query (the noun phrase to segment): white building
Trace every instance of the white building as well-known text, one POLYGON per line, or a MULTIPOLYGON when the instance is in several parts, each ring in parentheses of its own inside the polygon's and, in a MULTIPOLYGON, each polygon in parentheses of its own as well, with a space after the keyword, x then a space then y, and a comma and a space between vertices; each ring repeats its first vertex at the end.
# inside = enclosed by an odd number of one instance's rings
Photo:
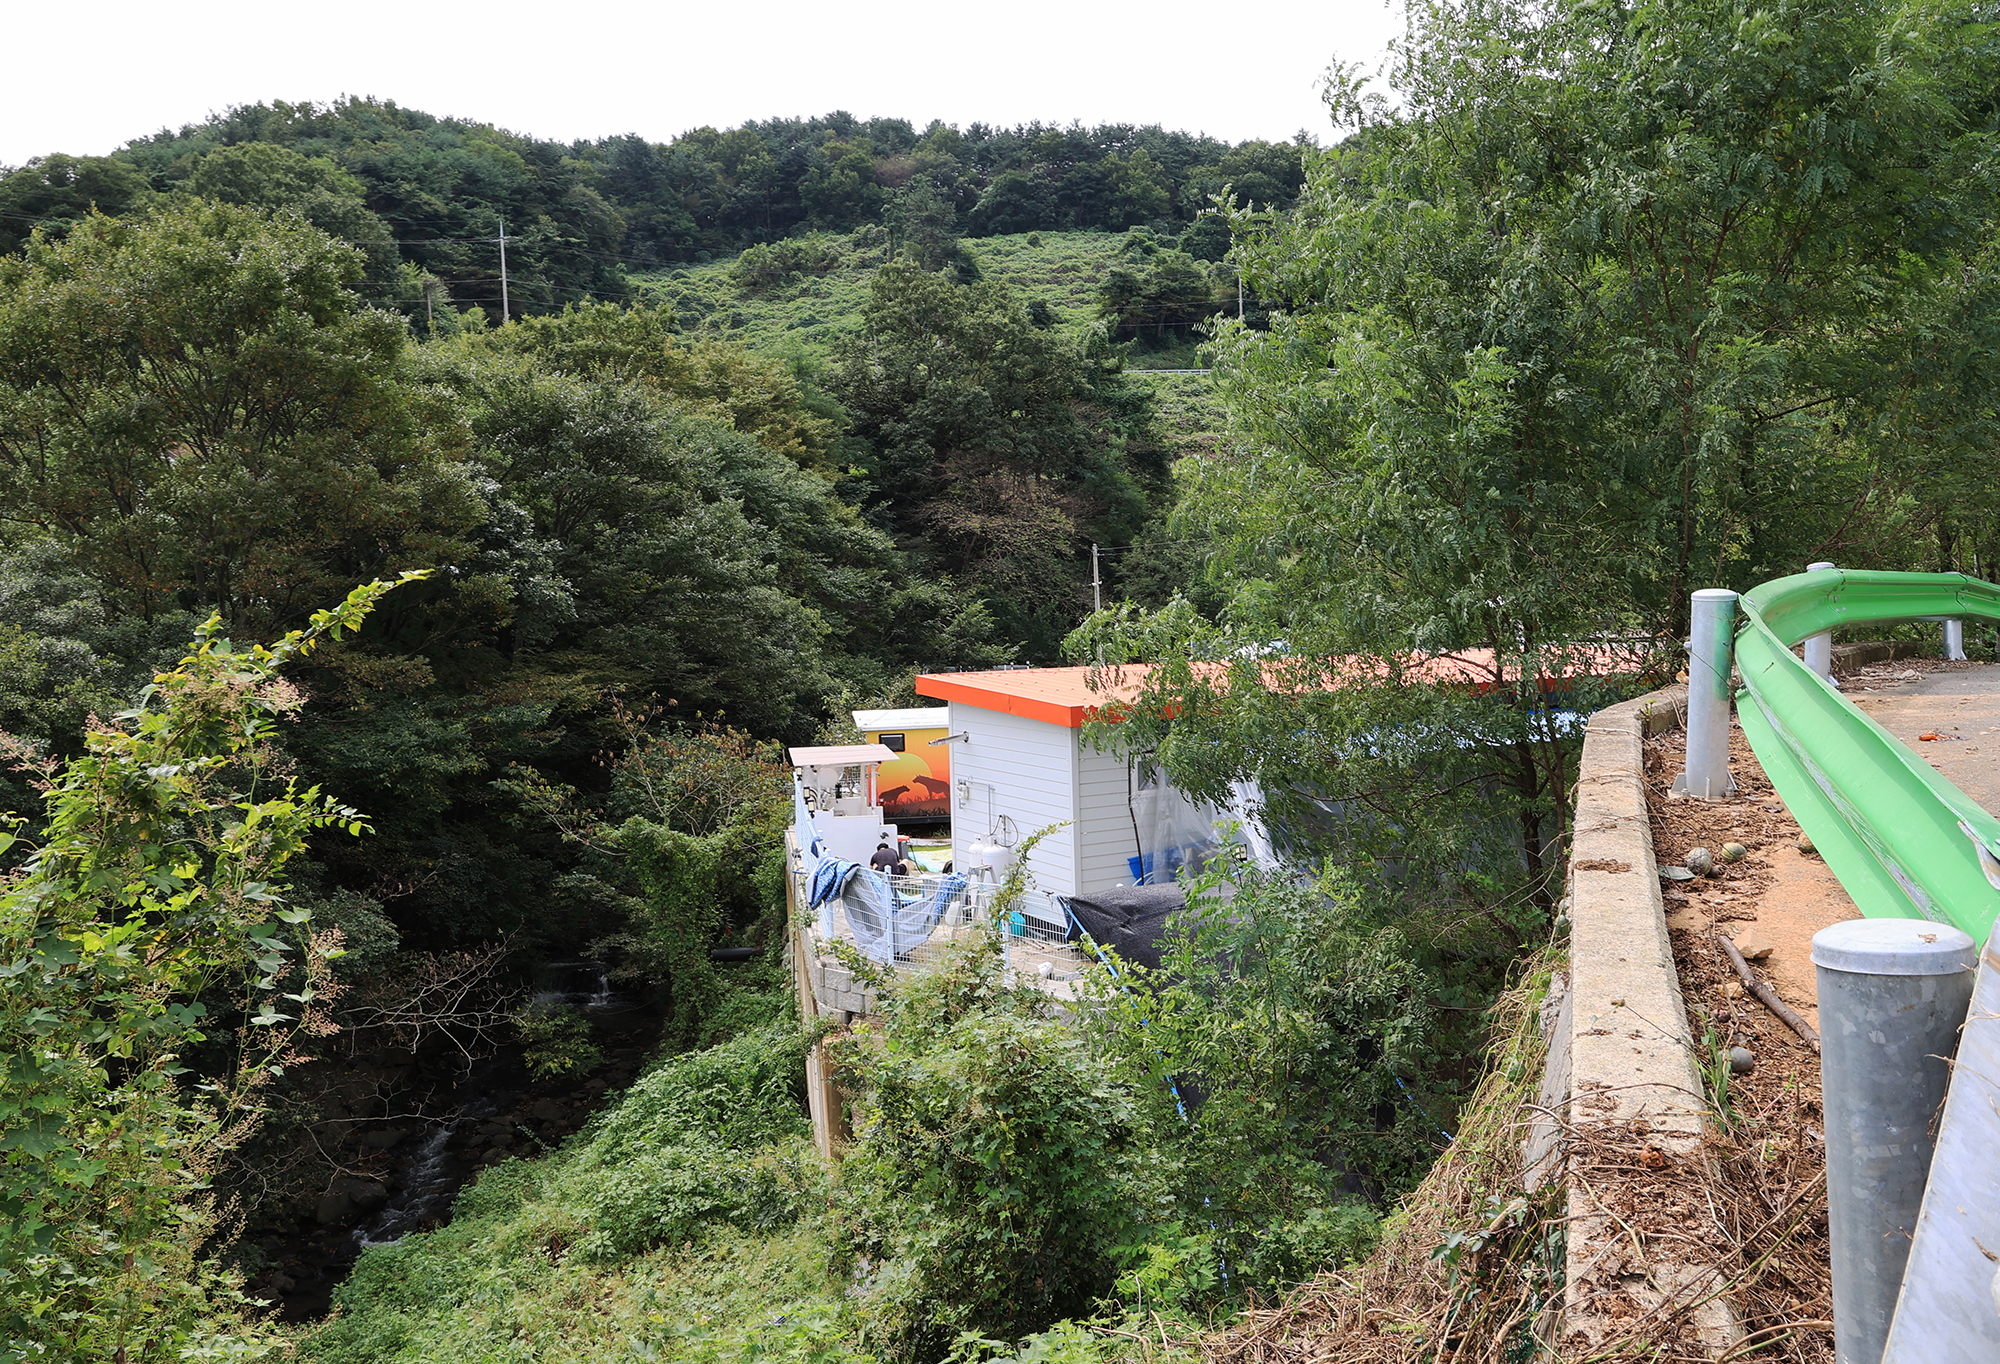
MULTIPOLYGON (((879 768, 898 755, 878 743, 794 748, 789 751, 795 770, 796 821, 802 825, 808 813, 825 855, 865 865, 879 846, 898 847, 898 826, 886 822, 879 797, 879 768)), ((801 832, 802 850, 810 851, 801 832)))
POLYGON ((1083 742, 1082 727, 1106 701, 1134 696, 1144 669, 1128 669, 1115 695, 1091 691, 1087 667, 1064 667, 921 675, 915 681, 917 693, 948 702, 951 756, 954 867, 976 872, 986 847, 1016 848, 1036 831, 1061 824, 1028 854, 1028 867, 1037 888, 1055 895, 1077 895, 1139 881, 1170 881, 1174 868, 1216 846, 1215 812, 1193 804, 1152 776, 1149 764, 1135 765, 1083 742))

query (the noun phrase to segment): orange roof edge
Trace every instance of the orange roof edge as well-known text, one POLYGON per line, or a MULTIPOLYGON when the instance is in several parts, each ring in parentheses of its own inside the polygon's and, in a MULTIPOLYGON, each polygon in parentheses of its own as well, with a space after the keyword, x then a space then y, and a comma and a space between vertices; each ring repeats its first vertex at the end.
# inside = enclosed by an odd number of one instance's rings
MULTIPOLYGON (((1111 672, 1116 679, 1105 692, 1091 689, 1088 666, 1072 666, 918 675, 913 684, 918 694, 1078 730, 1106 704, 1131 703, 1139 695, 1151 665, 1135 664, 1111 672)), ((1478 649, 1411 660, 1411 682, 1469 685, 1482 694, 1494 689, 1492 650, 1478 649)), ((1617 672, 1618 650, 1595 649, 1585 654, 1583 674, 1617 672)), ((1569 678, 1540 676, 1536 690, 1545 693, 1560 691, 1569 678)))
MULTIPOLYGON (((1089 669, 1081 666, 924 675, 915 678, 915 690, 921 695, 1023 717, 1065 728, 1078 729, 1106 702, 1130 697, 1092 691, 1089 686, 1089 669)), ((1135 693, 1137 681, 1117 688, 1117 693, 1135 693)), ((1144 668, 1131 669, 1143 676, 1144 668)))

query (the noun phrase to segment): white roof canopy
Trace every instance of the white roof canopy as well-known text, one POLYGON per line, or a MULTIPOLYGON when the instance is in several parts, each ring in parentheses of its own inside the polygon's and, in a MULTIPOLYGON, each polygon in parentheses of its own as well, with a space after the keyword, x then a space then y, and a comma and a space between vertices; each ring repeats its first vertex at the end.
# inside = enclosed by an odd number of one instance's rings
POLYGON ((898 755, 882 744, 848 744, 816 747, 795 747, 788 750, 794 767, 826 767, 881 763, 895 760, 898 755))
POLYGON ((856 710, 851 713, 857 727, 867 731, 934 728, 949 728, 949 707, 925 708, 870 710, 856 710))

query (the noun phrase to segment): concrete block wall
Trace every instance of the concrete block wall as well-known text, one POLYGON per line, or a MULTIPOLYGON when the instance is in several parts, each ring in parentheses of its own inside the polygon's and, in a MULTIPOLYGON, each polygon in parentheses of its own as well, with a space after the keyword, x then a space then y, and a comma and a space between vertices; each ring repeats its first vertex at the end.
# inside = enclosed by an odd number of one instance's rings
POLYGON ((837 1012, 858 1016, 875 1012, 878 1004, 877 995, 864 982, 857 979, 821 941, 815 928, 802 929, 798 938, 805 955, 804 979, 813 994, 817 1014, 823 1015, 837 1012))

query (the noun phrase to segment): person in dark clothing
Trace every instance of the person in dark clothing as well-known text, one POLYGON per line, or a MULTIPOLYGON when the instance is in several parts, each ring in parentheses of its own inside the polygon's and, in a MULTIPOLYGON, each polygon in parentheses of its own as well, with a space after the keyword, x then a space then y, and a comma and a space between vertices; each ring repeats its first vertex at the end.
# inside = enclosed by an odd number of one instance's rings
POLYGON ((886 874, 893 873, 899 860, 897 854, 883 842, 871 857, 870 865, 874 870, 886 874))

